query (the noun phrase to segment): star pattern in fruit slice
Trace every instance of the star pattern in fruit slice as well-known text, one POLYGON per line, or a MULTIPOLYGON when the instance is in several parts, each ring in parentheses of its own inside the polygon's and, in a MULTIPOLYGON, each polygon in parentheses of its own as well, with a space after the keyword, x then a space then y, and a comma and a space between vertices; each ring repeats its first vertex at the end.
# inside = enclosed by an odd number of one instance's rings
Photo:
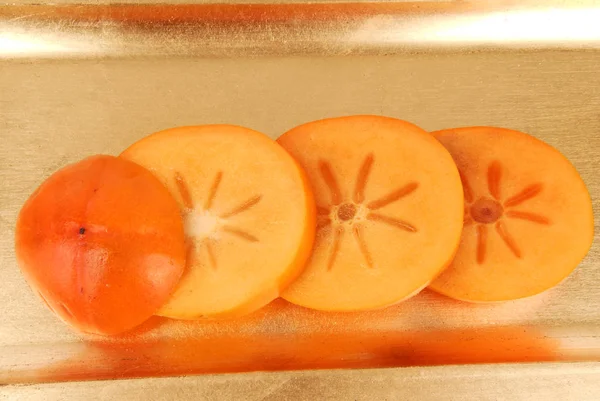
POLYGON ((368 267, 373 268, 375 264, 363 233, 365 220, 383 224, 411 233, 417 232, 417 228, 412 224, 404 220, 381 213, 379 210, 413 193, 420 185, 416 182, 409 182, 376 199, 370 201, 366 199, 365 192, 373 165, 375 161, 374 155, 370 153, 364 159, 358 172, 351 199, 344 199, 343 195, 331 165, 327 160, 319 160, 318 170, 330 193, 331 201, 329 206, 317 206, 318 219, 317 229, 331 228, 331 243, 327 267, 328 271, 333 268, 343 239, 349 230, 368 267))
POLYGON ((503 168, 499 161, 492 161, 488 167, 487 174, 487 184, 488 194, 480 197, 475 196, 466 176, 461 171, 460 176, 462 181, 465 200, 465 209, 464 226, 475 225, 477 234, 476 259, 478 264, 483 264, 486 260, 490 226, 493 226, 495 231, 515 257, 522 258, 523 252, 521 247, 517 242, 507 226, 506 219, 517 219, 543 225, 550 225, 550 221, 546 216, 530 211, 514 210, 527 201, 536 197, 542 192, 544 186, 540 183, 534 183, 527 186, 517 193, 503 200, 501 184, 503 172, 503 168))
POLYGON ((223 172, 219 171, 215 176, 209 189, 208 194, 202 206, 198 207, 192 197, 187 183, 181 174, 175 172, 175 182, 184 207, 183 214, 186 231, 188 266, 195 261, 195 255, 204 247, 209 264, 214 268, 217 269, 216 247, 219 233, 226 233, 248 242, 259 242, 258 238, 249 232, 228 222, 228 220, 251 209, 261 201, 262 195, 252 196, 224 213, 217 214, 213 210, 213 205, 223 178, 223 172))

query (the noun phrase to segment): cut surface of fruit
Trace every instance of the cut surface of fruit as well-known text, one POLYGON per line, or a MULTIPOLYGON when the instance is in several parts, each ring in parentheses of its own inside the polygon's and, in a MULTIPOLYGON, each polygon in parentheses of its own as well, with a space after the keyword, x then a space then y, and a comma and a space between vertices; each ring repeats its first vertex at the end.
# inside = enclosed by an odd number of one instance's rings
POLYGON ((308 257, 314 240, 315 224, 314 199, 304 173, 298 164, 274 141, 263 134, 241 127, 225 125, 174 128, 153 134, 132 145, 121 155, 148 168, 167 185, 179 201, 181 212, 184 218, 188 249, 187 269, 173 297, 159 312, 163 316, 185 319, 207 317, 228 317, 241 315, 254 311, 279 296, 280 292, 301 272, 308 257))
POLYGON ((432 136, 412 124, 396 119, 373 116, 352 116, 328 119, 305 124, 295 128, 282 135, 278 141, 304 168, 312 185, 316 200, 318 230, 313 253, 305 271, 282 295, 292 303, 320 310, 347 311, 371 309, 391 305, 419 292, 450 262, 459 243, 463 214, 462 188, 459 175, 450 155, 432 136))
POLYGON ((458 252, 451 266, 432 283, 430 288, 448 296, 465 301, 484 302, 511 300, 535 295, 558 284, 574 270, 590 248, 593 239, 594 227, 591 199, 584 183, 573 165, 558 151, 549 145, 527 134, 507 129, 488 127, 473 127, 443 130, 433 133, 454 157, 463 181, 465 204, 464 230, 458 252))
POLYGON ((19 265, 29 283, 51 310, 68 323, 85 332, 104 334, 116 334, 137 326, 155 313, 170 297, 184 270, 185 264, 185 245, 183 225, 177 203, 165 186, 148 171, 135 163, 111 156, 100 155, 88 158, 59 170, 46 180, 25 203, 19 215, 16 228, 16 252, 19 265))

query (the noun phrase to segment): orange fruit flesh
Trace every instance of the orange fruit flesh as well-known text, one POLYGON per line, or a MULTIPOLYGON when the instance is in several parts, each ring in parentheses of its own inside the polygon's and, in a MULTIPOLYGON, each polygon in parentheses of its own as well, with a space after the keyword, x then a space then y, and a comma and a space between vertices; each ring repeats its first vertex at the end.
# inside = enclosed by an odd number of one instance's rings
POLYGON ((176 128, 154 134, 136 143, 121 155, 148 168, 169 188, 179 202, 189 246, 187 270, 173 297, 158 313, 164 316, 183 319, 190 319, 204 316, 227 317, 243 315, 261 307, 277 297, 280 293, 302 270, 314 241, 315 223, 314 200, 304 173, 297 164, 277 143, 261 133, 240 127, 224 125, 176 128))
POLYGON ((116 334, 137 326, 155 313, 171 295, 183 272, 185 264, 185 248, 183 228, 176 202, 165 187, 147 170, 131 162, 111 156, 94 156, 60 170, 47 179, 27 201, 20 212, 16 228, 16 253, 19 264, 28 282, 52 310, 68 323, 86 332, 105 334, 116 334))
POLYGON ((301 125, 282 135, 278 141, 304 168, 313 187, 318 211, 318 231, 313 253, 305 271, 282 295, 286 300, 299 305, 320 310, 343 311, 362 310, 383 307, 403 300, 417 293, 431 281, 452 259, 460 238, 463 214, 462 188, 459 175, 449 153, 430 135, 418 127, 400 120, 373 116, 355 116, 323 120, 301 125))
POLYGON ((456 299, 483 302, 511 300, 535 295, 556 285, 569 275, 584 257, 592 244, 594 228, 592 205, 587 188, 573 165, 557 150, 530 135, 506 129, 487 127, 474 127, 439 131, 434 134, 453 156, 463 178, 465 202, 465 224, 460 246, 453 263, 429 288, 456 299))

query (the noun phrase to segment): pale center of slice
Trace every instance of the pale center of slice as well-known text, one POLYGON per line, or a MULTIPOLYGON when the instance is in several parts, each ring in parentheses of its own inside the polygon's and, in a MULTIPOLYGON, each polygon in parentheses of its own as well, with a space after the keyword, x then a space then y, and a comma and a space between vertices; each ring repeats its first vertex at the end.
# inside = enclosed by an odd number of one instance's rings
POLYGON ((186 237, 202 239, 210 237, 214 237, 222 223, 220 218, 209 211, 205 210, 198 210, 194 209, 187 214, 184 219, 184 228, 186 237))

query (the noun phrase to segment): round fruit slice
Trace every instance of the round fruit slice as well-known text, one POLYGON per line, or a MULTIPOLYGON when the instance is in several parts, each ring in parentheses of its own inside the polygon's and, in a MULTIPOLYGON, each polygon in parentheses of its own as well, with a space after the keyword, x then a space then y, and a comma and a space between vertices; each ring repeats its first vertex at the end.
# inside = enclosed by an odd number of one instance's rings
POLYGON ((304 173, 295 161, 275 142, 263 134, 246 128, 224 125, 173 128, 151 135, 128 148, 122 156, 148 168, 167 185, 179 201, 189 247, 187 270, 173 297, 159 312, 163 316, 186 319, 208 316, 238 316, 254 311, 279 296, 280 292, 301 272, 308 257, 314 240, 315 226, 314 200, 304 173))
POLYGON ((27 280, 51 309, 62 319, 83 331, 102 334, 116 334, 137 326, 155 313, 170 297, 184 270, 185 264, 185 244, 183 226, 176 201, 162 183, 147 170, 129 161, 114 157, 101 155, 92 157, 59 170, 44 182, 27 201, 20 212, 16 227, 16 251, 18 262, 27 280))
POLYGON ((432 136, 412 124, 396 119, 373 116, 354 116, 322 120, 299 126, 281 136, 278 141, 305 168, 315 193, 318 215, 318 231, 313 254, 304 273, 284 292, 283 297, 293 303, 315 309, 335 311, 365 310, 394 304, 419 292, 450 262, 459 243, 463 214, 462 188, 459 175, 450 155, 432 136))
POLYGON ((430 285, 432 289, 453 298, 468 301, 482 302, 511 300, 535 295, 556 285, 571 273, 583 258, 591 246, 594 228, 591 199, 585 185, 576 170, 564 156, 549 145, 526 134, 508 129, 485 127, 474 127, 445 130, 433 133, 453 156, 463 179, 465 206, 465 215, 463 236, 455 259, 449 268, 430 285))

